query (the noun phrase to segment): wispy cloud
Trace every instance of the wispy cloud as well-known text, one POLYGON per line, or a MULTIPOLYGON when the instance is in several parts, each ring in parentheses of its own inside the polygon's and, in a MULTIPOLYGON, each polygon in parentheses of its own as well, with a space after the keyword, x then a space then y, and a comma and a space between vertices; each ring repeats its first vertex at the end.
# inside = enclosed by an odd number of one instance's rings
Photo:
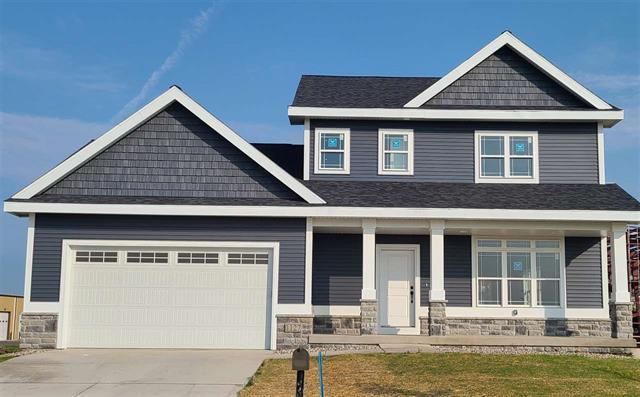
POLYGON ((640 74, 607 74, 597 73, 577 72, 575 75, 576 79, 586 86, 595 89, 601 89, 609 91, 614 91, 637 90, 640 86, 640 74))
POLYGON ((114 71, 118 69, 111 65, 102 64, 98 65, 82 64, 82 60, 74 59, 62 52, 52 49, 44 49, 26 42, 22 37, 10 35, 3 40, 2 57, 0 57, 0 73, 15 78, 41 82, 47 82, 80 88, 87 91, 106 92, 117 92, 123 89, 124 85, 116 79, 114 71))
POLYGON ((119 120, 130 113, 139 106, 142 101, 146 98, 149 92, 158 82, 162 76, 174 68, 176 64, 184 54, 185 50, 191 45, 193 41, 205 31, 211 16, 218 7, 218 3, 214 2, 207 9, 200 11, 198 15, 190 21, 189 25, 182 31, 177 45, 174 49, 158 68, 153 71, 140 90, 137 95, 132 98, 113 118, 113 120, 119 120))
POLYGON ((106 131, 109 126, 102 123, 85 121, 74 119, 68 119, 45 117, 35 115, 0 112, 0 176, 4 180, 8 179, 21 184, 35 178, 48 170, 93 138, 106 131))

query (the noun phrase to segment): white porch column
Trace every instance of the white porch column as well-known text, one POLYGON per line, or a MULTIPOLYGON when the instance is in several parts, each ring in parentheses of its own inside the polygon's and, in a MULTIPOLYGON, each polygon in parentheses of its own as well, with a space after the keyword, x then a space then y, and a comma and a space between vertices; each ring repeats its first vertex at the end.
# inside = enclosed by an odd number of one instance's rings
POLYGON ((628 279, 627 237, 626 236, 627 225, 623 223, 612 223, 611 232, 611 256, 612 290, 611 299, 612 303, 616 303, 629 304, 631 299, 629 290, 628 279))
POLYGON ((363 281, 361 299, 366 300, 376 300, 375 271, 376 247, 375 239, 376 221, 375 219, 365 219, 362 221, 363 241, 363 270, 362 283, 363 281))
POLYGON ((309 314, 313 313, 312 312, 312 273, 313 251, 313 222, 312 218, 307 218, 306 221, 305 246, 305 298, 304 303, 305 307, 309 314))
POLYGON ((442 220, 431 220, 430 241, 430 273, 430 301, 445 301, 444 276, 444 230, 445 222, 442 220))

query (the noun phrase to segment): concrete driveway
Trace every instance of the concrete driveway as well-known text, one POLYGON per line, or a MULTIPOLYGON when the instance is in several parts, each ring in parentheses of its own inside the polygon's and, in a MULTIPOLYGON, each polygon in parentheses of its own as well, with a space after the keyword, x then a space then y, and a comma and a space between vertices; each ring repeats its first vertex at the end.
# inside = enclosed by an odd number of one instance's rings
POLYGON ((0 396, 46 396, 50 397, 65 396, 141 396, 152 395, 156 397, 173 396, 235 396, 257 369, 265 358, 271 356, 272 352, 249 350, 192 350, 104 349, 70 349, 48 351, 19 357, 0 363, 0 396))

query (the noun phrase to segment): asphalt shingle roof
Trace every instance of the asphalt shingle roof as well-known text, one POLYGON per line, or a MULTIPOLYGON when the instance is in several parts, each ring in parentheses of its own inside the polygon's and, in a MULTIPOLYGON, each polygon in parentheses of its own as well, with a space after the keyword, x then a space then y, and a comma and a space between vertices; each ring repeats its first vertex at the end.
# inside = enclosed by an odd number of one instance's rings
POLYGON ((450 183, 396 182, 306 181, 304 183, 332 206, 384 207, 407 208, 466 208, 489 209, 528 209, 551 210, 601 210, 640 211, 640 203, 616 184, 496 184, 450 183))
POLYGON ((401 108, 408 102, 438 80, 436 77, 382 77, 360 76, 331 76, 303 75, 298 86, 292 105, 300 107, 370 108, 401 108))
MULTIPOLYGON (((394 182, 306 181, 302 182, 325 200, 328 206, 355 207, 426 208, 514 209, 551 210, 585 210, 640 211, 640 203, 616 184, 499 184, 394 182)), ((175 198, 116 196, 69 196, 41 195, 28 200, 11 199, 7 201, 113 204, 233 205, 262 206, 312 206, 301 200, 271 199, 175 198)))

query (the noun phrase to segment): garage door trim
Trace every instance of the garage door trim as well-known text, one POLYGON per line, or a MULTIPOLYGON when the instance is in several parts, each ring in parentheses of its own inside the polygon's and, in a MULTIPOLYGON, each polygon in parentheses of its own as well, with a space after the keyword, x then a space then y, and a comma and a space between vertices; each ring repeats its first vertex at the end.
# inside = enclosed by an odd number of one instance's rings
POLYGON ((58 319, 57 348, 68 348, 67 340, 69 323, 65 319, 65 313, 70 313, 70 302, 68 289, 71 285, 71 275, 73 252, 78 248, 85 248, 98 249, 115 246, 124 248, 131 247, 152 247, 157 248, 161 247, 181 249, 186 248, 239 249, 258 249, 269 250, 271 254, 270 268, 268 271, 271 281, 268 286, 271 290, 270 312, 268 328, 270 335, 269 349, 276 350, 276 310, 278 299, 279 242, 268 242, 260 241, 256 242, 240 241, 200 241, 138 240, 88 240, 66 239, 62 241, 62 251, 60 289, 60 310, 58 319))

